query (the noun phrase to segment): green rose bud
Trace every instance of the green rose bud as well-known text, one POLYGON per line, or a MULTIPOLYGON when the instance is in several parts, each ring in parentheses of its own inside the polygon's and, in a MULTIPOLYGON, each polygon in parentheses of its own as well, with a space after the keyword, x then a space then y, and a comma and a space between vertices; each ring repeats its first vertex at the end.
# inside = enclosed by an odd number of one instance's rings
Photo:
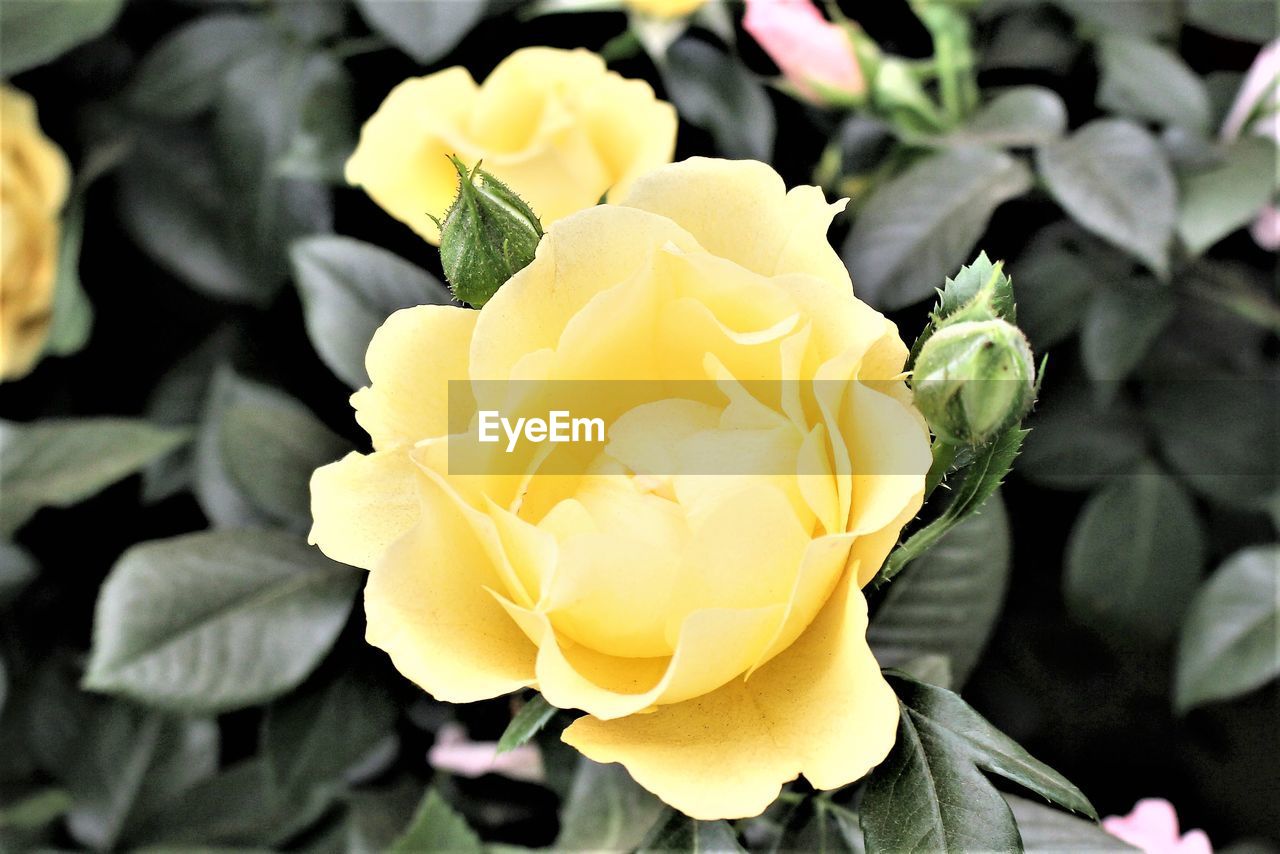
POLYGON ((527 203, 509 188, 477 165, 469 171, 457 157, 450 157, 459 175, 458 194, 439 224, 441 231, 440 251, 444 272, 455 296, 460 300, 478 308, 484 305, 503 284, 532 261, 543 232, 540 222, 527 203))
POLYGON ((916 405, 940 440, 952 444, 981 445, 1021 419, 1031 408, 1036 393, 1035 366, 1029 345, 1022 332, 1005 320, 991 319, 947 324, 930 337, 921 350, 915 364, 912 384, 916 405))

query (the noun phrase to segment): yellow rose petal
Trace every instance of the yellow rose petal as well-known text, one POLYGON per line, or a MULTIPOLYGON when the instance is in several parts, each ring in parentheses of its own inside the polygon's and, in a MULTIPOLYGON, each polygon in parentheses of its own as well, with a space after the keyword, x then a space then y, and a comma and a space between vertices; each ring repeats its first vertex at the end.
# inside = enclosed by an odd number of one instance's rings
POLYGON ((608 721, 585 715, 564 731, 563 740, 597 762, 622 762, 637 782, 680 811, 699 820, 758 816, 776 797, 782 785, 802 772, 816 788, 831 789, 854 782, 883 760, 895 742, 899 706, 866 643, 866 605, 859 589, 846 578, 812 626, 790 647, 744 682, 736 679, 712 693, 674 705, 660 706, 655 712, 608 721))
POLYGON ((421 513, 417 524, 391 546, 372 570, 365 590, 366 640, 389 654, 398 670, 437 699, 460 703, 492 698, 533 684, 536 649, 486 589, 502 585, 486 551, 453 502, 433 481, 420 479, 421 513))
POLYGON ((449 379, 466 380, 468 371, 468 357, 472 334, 479 312, 454 306, 425 305, 398 311, 391 315, 376 332, 366 355, 366 366, 372 384, 351 396, 358 423, 372 436, 375 448, 381 449, 411 445, 423 439, 441 436, 448 432, 449 379))
POLYGON ((692 158, 641 177, 621 204, 667 216, 689 232, 710 254, 734 261, 752 271, 767 276, 798 272, 814 275, 846 294, 851 287, 848 272, 826 237, 827 227, 844 203, 829 204, 818 187, 797 187, 788 192, 780 176, 768 165, 754 161, 737 161, 692 158))
POLYGON ((362 455, 353 451, 341 460, 316 470, 311 479, 311 504, 313 524, 308 541, 334 560, 367 569, 371 568, 391 544, 415 524, 419 511, 415 470, 401 450, 362 455))

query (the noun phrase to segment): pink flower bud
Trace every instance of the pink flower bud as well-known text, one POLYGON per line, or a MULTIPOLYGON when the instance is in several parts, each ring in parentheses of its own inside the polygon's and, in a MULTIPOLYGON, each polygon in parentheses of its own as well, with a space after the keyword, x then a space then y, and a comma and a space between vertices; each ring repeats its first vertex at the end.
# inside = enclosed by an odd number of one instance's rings
POLYGON ((1207 837, 1203 831, 1196 829, 1180 835, 1178 819, 1174 807, 1168 801, 1161 799, 1143 799, 1138 802, 1131 813, 1124 817, 1112 816, 1102 819, 1102 826, 1110 834, 1148 854, 1212 854, 1212 848, 1207 837))
POLYGON ((811 0, 747 0, 743 26, 757 41, 801 94, 814 102, 827 103, 844 98, 855 99, 866 93, 866 83, 849 37, 845 30, 825 19, 811 0))

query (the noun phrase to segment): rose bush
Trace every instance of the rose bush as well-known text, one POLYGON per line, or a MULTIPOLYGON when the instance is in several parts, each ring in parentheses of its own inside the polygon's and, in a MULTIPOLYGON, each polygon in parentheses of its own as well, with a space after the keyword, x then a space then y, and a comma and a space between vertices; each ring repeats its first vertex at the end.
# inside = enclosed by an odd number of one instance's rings
POLYGON ((620 197, 639 174, 670 161, 674 151, 677 115, 670 105, 657 99, 648 82, 626 79, 606 69, 603 59, 591 52, 537 47, 518 50, 498 65, 481 86, 476 84, 466 68, 454 67, 398 84, 362 129, 359 144, 345 167, 348 182, 362 187, 383 208, 431 243, 440 242, 437 222, 455 196, 457 175, 447 156, 453 154, 470 164, 483 160, 484 168, 526 199, 545 225, 598 202, 603 196, 620 197))
POLYGON ((825 237, 836 210, 814 186, 786 190, 778 174, 762 163, 694 159, 655 171, 638 181, 623 204, 595 206, 551 225, 532 264, 512 278, 481 311, 427 305, 394 313, 377 333, 366 356, 371 383, 351 400, 375 447, 318 470, 312 479, 313 542, 335 559, 372 570, 365 595, 369 641, 387 651, 400 671, 439 699, 467 703, 535 685, 552 705, 586 711, 563 738, 592 759, 624 764, 637 781, 692 817, 754 816, 772 802, 782 784, 802 773, 819 789, 855 781, 884 758, 894 742, 899 708, 866 643, 867 608, 859 587, 870 580, 921 503, 930 456, 928 430, 913 408, 901 373, 908 353, 892 323, 854 297, 846 271, 825 237), (612 426, 608 444, 585 476, 451 474, 448 469, 447 380, 705 380, 719 382, 728 401, 666 400, 631 411, 612 426), (729 446, 751 428, 769 431, 768 453, 793 461, 798 474, 635 476, 646 457, 695 432, 729 446), (812 380, 815 399, 769 402, 748 397, 740 380, 812 380))
POLYGON ((5 129, 0 144, 0 380, 18 378, 30 372, 43 348, 50 327, 60 229, 59 215, 69 192, 70 170, 63 152, 43 134, 38 122, 34 100, 24 93, 6 85, 0 87, 0 125, 5 129))

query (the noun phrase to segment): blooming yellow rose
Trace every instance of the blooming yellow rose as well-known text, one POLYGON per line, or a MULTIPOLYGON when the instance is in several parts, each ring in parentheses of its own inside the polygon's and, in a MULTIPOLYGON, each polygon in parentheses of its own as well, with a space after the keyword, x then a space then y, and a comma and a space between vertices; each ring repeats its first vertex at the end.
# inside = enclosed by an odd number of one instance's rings
POLYGON ((586 51, 536 47, 518 50, 498 65, 482 85, 477 85, 465 68, 455 67, 399 84, 362 128, 359 144, 346 166, 347 181, 364 188, 376 203, 434 245, 439 243, 439 230, 432 217, 441 218, 457 191, 457 174, 447 155, 454 154, 470 166, 483 159, 484 169, 507 184, 530 204, 544 226, 598 202, 606 193, 617 199, 639 175, 672 160, 677 124, 674 108, 656 98, 648 82, 627 79, 607 70, 601 57, 586 51))
POLYGON ((653 17, 664 18, 670 18, 683 17, 691 14, 704 5, 708 0, 625 0, 627 6, 639 13, 653 17))
POLYGON ((532 685, 557 707, 588 712, 565 731, 563 739, 594 760, 623 763, 638 782, 688 815, 706 819, 758 815, 798 773, 821 789, 856 781, 886 756, 895 739, 899 708, 866 642, 867 610, 862 591, 921 504, 930 455, 928 433, 901 378, 907 352, 893 324, 854 297, 847 272, 824 236, 836 210, 814 186, 791 190, 767 164, 698 158, 659 169, 638 180, 622 204, 589 207, 550 226, 531 264, 509 280, 480 311, 429 305, 398 311, 377 332, 366 355, 371 385, 352 396, 358 422, 373 436, 373 454, 353 453, 312 477, 313 541, 330 557, 371 570, 365 596, 369 642, 387 651, 400 672, 441 700, 470 703, 532 685), (582 475, 525 472, 450 473, 447 403, 451 378, 474 390, 491 380, 692 380, 720 391, 706 399, 662 399, 622 414, 582 475), (637 475, 655 455, 694 448, 706 456, 744 446, 770 457, 758 473, 637 475), (757 400, 748 389, 797 390, 757 400))
POLYGON ((44 345, 50 325, 60 228, 59 214, 69 192, 70 170, 64 154, 40 131, 34 102, 27 94, 0 83, 0 380, 18 378, 30 372, 44 345))

